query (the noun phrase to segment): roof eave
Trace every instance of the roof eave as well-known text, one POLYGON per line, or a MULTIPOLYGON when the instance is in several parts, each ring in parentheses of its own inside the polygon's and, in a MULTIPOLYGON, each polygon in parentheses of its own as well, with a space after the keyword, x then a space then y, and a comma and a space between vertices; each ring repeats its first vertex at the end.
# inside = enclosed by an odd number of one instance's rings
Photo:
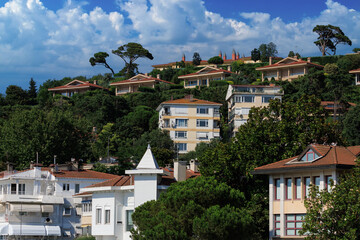
POLYGON ((314 166, 310 164, 306 166, 300 166, 289 168, 284 168, 264 169, 260 169, 252 171, 252 174, 257 175, 267 175, 280 173, 299 172, 306 170, 313 170, 336 169, 350 169, 354 167, 354 165, 337 164, 323 165, 316 165, 314 166))

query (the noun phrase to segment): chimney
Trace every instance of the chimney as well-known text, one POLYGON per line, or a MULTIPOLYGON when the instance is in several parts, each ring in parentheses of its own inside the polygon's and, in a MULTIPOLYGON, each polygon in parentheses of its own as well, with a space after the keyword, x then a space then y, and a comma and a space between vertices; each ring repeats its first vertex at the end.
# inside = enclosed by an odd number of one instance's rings
POLYGON ((95 80, 94 79, 93 84, 97 85, 97 80, 95 80))
POLYGON ((227 58, 226 55, 226 52, 223 57, 224 62, 227 58))
POLYGON ((269 57, 269 65, 272 65, 272 57, 269 57))
POLYGON ((219 55, 219 57, 222 58, 222 52, 220 50, 219 55))
POLYGON ((198 171, 198 167, 199 163, 194 159, 191 159, 190 162, 190 170, 194 171, 195 172, 200 172, 198 171))
POLYGON ((157 78, 160 79, 160 74, 157 74, 157 78))
POLYGON ((238 51, 236 57, 237 60, 240 59, 240 56, 238 51))
POLYGON ((296 59, 298 59, 298 56, 296 55, 293 57, 296 59))
POLYGON ((183 54, 182 57, 182 61, 185 62, 185 54, 183 54))
POLYGON ((227 68, 228 71, 231 71, 231 66, 230 64, 227 68))
POLYGON ((148 76, 148 73, 143 74, 146 76, 148 76))
POLYGON ((7 166, 7 172, 12 172, 13 170, 13 164, 9 162, 6 162, 7 166))
POLYGON ((187 180, 186 179, 186 161, 174 161, 174 177, 178 182, 187 180))
POLYGON ((232 60, 236 60, 236 53, 234 49, 233 48, 232 55, 232 60))
POLYGON ((308 57, 307 60, 307 62, 311 62, 311 57, 308 57))
POLYGON ((30 163, 30 169, 33 169, 35 166, 34 162, 32 160, 30 163))

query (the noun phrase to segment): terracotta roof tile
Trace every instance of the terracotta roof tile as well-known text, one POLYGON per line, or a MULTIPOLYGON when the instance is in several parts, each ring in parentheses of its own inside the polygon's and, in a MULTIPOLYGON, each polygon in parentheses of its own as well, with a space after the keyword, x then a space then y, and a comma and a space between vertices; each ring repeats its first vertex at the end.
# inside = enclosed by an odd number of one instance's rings
POLYGON ((354 69, 349 71, 349 73, 360 73, 360 68, 356 69, 354 69))
MULTIPOLYGON (((217 70, 213 70, 205 73, 208 74, 220 73, 224 73, 235 74, 232 72, 227 70, 221 69, 217 70)), ((189 74, 178 76, 178 78, 181 78, 189 76, 203 75, 203 73, 191 73, 189 74)))
POLYGON ((276 63, 269 65, 261 67, 256 68, 256 70, 260 70, 270 68, 275 68, 285 66, 302 65, 306 64, 307 65, 311 65, 322 68, 324 67, 321 65, 306 61, 300 60, 297 61, 289 63, 276 63))
POLYGON ((187 104, 194 105, 192 104, 199 105, 217 105, 221 106, 222 104, 205 100, 202 100, 194 98, 193 99, 187 98, 183 98, 181 99, 171 100, 160 103, 163 104, 187 104))
POLYGON ((110 85, 112 86, 115 85, 131 83, 145 82, 149 81, 162 82, 170 84, 174 84, 174 83, 160 79, 152 77, 148 77, 150 78, 136 79, 133 80, 129 79, 120 81, 111 83, 110 85))
POLYGON ((121 176, 116 176, 116 177, 103 182, 98 183, 85 187, 88 188, 98 187, 115 186, 126 186, 133 185, 134 179, 133 177, 123 175, 121 176))
POLYGON ((355 165, 355 161, 357 156, 360 152, 360 146, 345 147, 339 146, 332 146, 316 144, 309 145, 317 151, 317 152, 321 154, 322 156, 316 160, 311 162, 304 162, 292 161, 297 159, 300 155, 273 163, 269 164, 256 168, 255 167, 254 174, 262 174, 279 172, 284 170, 299 169, 310 169, 316 167, 344 166, 351 167, 355 165))
POLYGON ((73 85, 65 85, 52 88, 49 88, 48 91, 55 91, 60 90, 71 89, 88 88, 93 88, 104 89, 108 89, 101 86, 95 84, 89 83, 83 83, 85 84, 73 85))
POLYGON ((57 172, 52 172, 53 175, 58 178, 76 178, 95 179, 112 179, 118 175, 116 175, 90 170, 89 170, 69 171, 61 170, 57 172))

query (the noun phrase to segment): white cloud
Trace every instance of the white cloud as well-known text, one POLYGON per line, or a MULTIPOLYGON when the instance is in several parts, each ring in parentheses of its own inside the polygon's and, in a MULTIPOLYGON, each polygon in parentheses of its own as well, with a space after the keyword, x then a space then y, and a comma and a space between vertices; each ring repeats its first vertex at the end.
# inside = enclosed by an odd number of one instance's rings
MULTIPOLYGON (((82 7, 88 3, 68 0, 64 7, 56 11, 49 10, 40 0, 8 0, 7 4, 0 8, 0 57, 1 61, 0 70, 0 92, 4 92, 1 88, 1 82, 7 75, 20 73, 31 76, 41 75, 44 79, 80 75, 90 75, 107 70, 100 67, 91 67, 88 61, 92 54, 99 51, 110 51, 130 41, 139 42, 152 52, 155 57, 153 61, 147 60, 141 60, 141 69, 145 71, 151 70, 150 64, 154 64, 180 60, 182 53, 185 52, 188 60, 196 50, 204 60, 215 55, 221 50, 229 57, 233 48, 242 54, 249 55, 251 50, 263 43, 274 42, 278 47, 279 55, 284 56, 291 50, 297 51, 303 55, 319 55, 320 53, 313 43, 316 39, 317 35, 311 31, 316 24, 330 24, 338 26, 350 37, 354 45, 359 44, 360 34, 360 15, 359 11, 347 8, 334 0, 326 0, 326 7, 317 17, 305 18, 297 22, 284 22, 279 16, 272 16, 268 13, 255 12, 239 13, 239 18, 225 18, 219 14, 207 10, 202 0, 117 0, 118 11, 107 13, 99 6, 87 13, 82 7)), ((114 68, 118 70, 123 66, 122 61, 116 56, 111 56, 110 61, 114 68)), ((339 46, 339 52, 349 51, 351 47, 339 46)))

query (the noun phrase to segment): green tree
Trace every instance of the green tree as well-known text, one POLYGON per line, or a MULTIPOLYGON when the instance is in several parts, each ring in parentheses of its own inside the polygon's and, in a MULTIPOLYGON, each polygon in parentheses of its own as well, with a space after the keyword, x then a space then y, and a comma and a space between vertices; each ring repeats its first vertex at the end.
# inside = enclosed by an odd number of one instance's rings
POLYGON ((254 48, 251 52, 251 60, 255 61, 255 62, 259 60, 260 60, 260 51, 256 48, 254 48))
POLYGON ((333 55, 337 54, 336 53, 336 49, 338 44, 346 44, 351 46, 352 45, 352 41, 346 36, 340 28, 340 27, 329 25, 317 25, 313 28, 313 32, 316 32, 319 36, 318 35, 317 41, 314 42, 316 46, 318 46, 322 54, 323 57, 327 54, 329 54, 330 56, 329 50, 333 52, 333 55))
POLYGON ((195 239, 248 239, 252 232, 252 219, 245 207, 243 194, 239 191, 231 188, 225 184, 217 181, 212 178, 198 177, 198 178, 172 184, 168 189, 166 193, 161 195, 157 201, 149 201, 137 208, 132 216, 137 229, 131 229, 133 239, 138 240, 145 239, 149 240, 176 239, 180 240, 195 239))
POLYGON ((223 59, 222 58, 218 56, 213 56, 215 57, 211 57, 208 61, 208 63, 213 64, 219 65, 224 63, 223 59))
POLYGON ((354 170, 345 174, 335 186, 333 186, 331 191, 324 190, 320 191, 314 185, 310 191, 309 198, 305 200, 304 204, 307 211, 301 234, 306 234, 306 239, 320 240, 351 239, 360 239, 360 224, 359 220, 360 216, 360 169, 357 165, 354 170))
POLYGON ((271 57, 276 57, 278 53, 277 48, 277 46, 272 42, 271 42, 267 44, 262 44, 259 46, 260 58, 262 62, 267 62, 270 56, 271 57))
POLYGON ((19 104, 17 105, 22 105, 27 104, 28 100, 28 97, 27 92, 20 87, 15 85, 9 85, 6 90, 6 94, 5 101, 6 101, 8 105, 12 105, 13 106, 19 104))
POLYGON ((355 53, 359 52, 360 50, 360 48, 354 48, 352 51, 355 53))
POLYGON ((359 119, 360 113, 360 106, 358 105, 354 107, 353 107, 346 113, 345 118, 343 121, 343 128, 342 135, 347 144, 348 145, 352 146, 353 145, 360 145, 360 134, 359 136, 360 128, 360 117, 359 119))
POLYGON ((98 65, 102 65, 109 69, 112 73, 113 75, 115 74, 113 70, 108 64, 106 60, 107 57, 109 57, 109 54, 105 52, 99 52, 94 54, 94 57, 91 57, 89 60, 89 61, 92 67, 93 66, 98 65))
POLYGON ((151 60, 153 59, 153 57, 151 53, 140 44, 138 43, 131 42, 126 44, 119 47, 115 50, 112 50, 112 53, 122 58, 125 63, 125 66, 122 71, 127 79, 133 76, 137 73, 138 73, 138 66, 139 65, 134 62, 139 58, 147 58, 151 60))
POLYGON ((294 57, 295 55, 296 54, 292 51, 289 51, 288 57, 294 57))
POLYGON ((37 94, 36 83, 33 79, 32 77, 29 83, 29 91, 28 89, 27 93, 29 100, 29 104, 32 105, 36 105, 37 103, 37 94))
POLYGON ((202 59, 201 58, 199 53, 198 52, 194 52, 193 58, 192 63, 193 61, 193 65, 196 65, 194 66, 200 65, 202 59))

